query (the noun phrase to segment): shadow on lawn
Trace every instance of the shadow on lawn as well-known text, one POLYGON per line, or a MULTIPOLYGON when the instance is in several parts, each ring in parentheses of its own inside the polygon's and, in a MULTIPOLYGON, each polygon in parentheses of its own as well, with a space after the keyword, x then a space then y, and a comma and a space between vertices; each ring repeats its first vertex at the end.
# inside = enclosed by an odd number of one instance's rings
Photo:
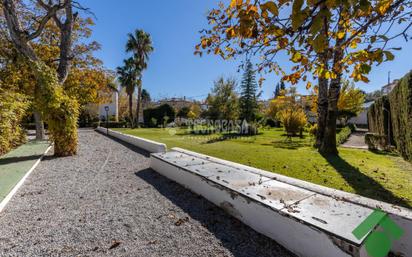
POLYGON ((190 216, 190 218, 196 220, 205 228, 216 236, 225 248, 229 250, 233 255, 237 257, 260 256, 264 257, 275 256, 295 256, 290 254, 281 246, 272 240, 264 236, 259 234, 236 219, 231 217, 222 210, 206 200, 202 197, 195 194, 176 183, 158 174, 149 168, 135 173, 137 177, 142 179, 154 187, 155 189, 190 216))
POLYGON ((272 146, 275 148, 289 149, 293 150, 308 146, 309 146, 309 144, 303 141, 284 140, 280 141, 273 141, 269 143, 264 143, 260 145, 267 146, 272 146))
POLYGON ((322 155, 332 167, 336 169, 339 173, 356 192, 358 194, 367 197, 398 205, 409 208, 412 208, 409 202, 404 199, 394 195, 394 194, 385 188, 378 182, 372 178, 362 173, 358 168, 353 166, 349 163, 337 155, 322 155))
POLYGON ((240 138, 245 139, 252 139, 257 135, 243 135, 236 133, 228 133, 218 136, 216 135, 212 138, 203 143, 204 144, 210 144, 218 142, 221 142, 232 139, 236 139, 240 138))

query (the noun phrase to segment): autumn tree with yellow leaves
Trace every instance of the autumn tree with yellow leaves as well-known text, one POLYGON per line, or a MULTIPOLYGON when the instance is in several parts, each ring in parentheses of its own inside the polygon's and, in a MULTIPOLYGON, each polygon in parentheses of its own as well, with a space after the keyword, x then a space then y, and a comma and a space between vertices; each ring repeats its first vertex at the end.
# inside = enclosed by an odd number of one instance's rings
MULTIPOLYGON (((16 85, 24 85, 19 88, 23 94, 28 95, 35 111, 36 125, 43 124, 39 118, 43 117, 48 124, 51 139, 54 143, 54 153, 58 156, 75 155, 77 151, 77 124, 79 112, 83 100, 95 100, 99 97, 96 92, 111 79, 110 74, 102 68, 100 61, 93 57, 93 51, 99 47, 95 41, 89 44, 82 43, 82 39, 89 37, 91 33, 89 27, 92 23, 91 19, 80 17, 79 11, 87 12, 88 10, 76 2, 70 0, 58 1, 49 1, 37 0, 26 3, 10 0, 1 0, 0 5, 0 28, 2 44, 8 45, 9 51, 0 52, 3 58, 2 70, 7 76, 2 78, 6 84, 15 86, 11 90, 16 90, 16 85)), ((38 136, 42 137, 41 126, 37 126, 38 136)))
POLYGON ((258 0, 233 0, 227 5, 222 3, 208 13, 209 28, 202 31, 201 41, 196 47, 195 54, 213 53, 225 59, 234 58, 241 55, 258 55, 260 61, 258 71, 274 72, 282 76, 283 80, 295 84, 301 81, 306 81, 308 88, 312 87, 312 79, 317 80, 318 87, 318 130, 316 138, 316 143, 321 153, 337 154, 336 141, 336 122, 338 110, 338 101, 341 90, 341 81, 344 75, 348 74, 355 81, 361 81, 368 82, 368 75, 374 65, 394 59, 393 51, 398 49, 392 44, 392 40, 399 37, 409 38, 407 33, 411 26, 412 0, 363 0, 359 1, 339 0, 278 0, 274 1, 258 0), (277 63, 277 57, 281 54, 286 54, 294 65, 288 71, 277 63))

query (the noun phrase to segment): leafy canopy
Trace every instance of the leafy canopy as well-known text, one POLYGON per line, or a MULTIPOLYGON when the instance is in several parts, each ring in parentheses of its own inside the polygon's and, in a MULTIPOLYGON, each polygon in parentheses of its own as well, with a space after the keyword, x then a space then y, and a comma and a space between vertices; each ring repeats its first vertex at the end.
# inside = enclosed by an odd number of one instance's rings
MULTIPOLYGON (((348 72, 355 81, 368 81, 367 77, 373 64, 377 64, 394 59, 393 51, 399 49, 390 46, 391 39, 402 36, 408 39, 407 31, 411 26, 412 0, 364 0, 360 1, 340 0, 278 0, 274 1, 256 0, 231 0, 229 5, 222 4, 208 13, 209 28, 202 31, 200 43, 196 47, 195 54, 213 53, 227 59, 246 54, 250 55, 255 54, 260 56, 259 70, 272 71, 282 75, 283 80, 296 84, 299 80, 308 81, 307 72, 314 77, 330 79, 337 78, 337 74, 348 72), (276 58, 281 52, 286 54, 294 65, 290 70, 286 70, 276 63, 276 58), (344 54, 334 60, 333 55, 337 51, 344 54)), ((311 83, 307 81, 307 88, 312 87, 311 83)))

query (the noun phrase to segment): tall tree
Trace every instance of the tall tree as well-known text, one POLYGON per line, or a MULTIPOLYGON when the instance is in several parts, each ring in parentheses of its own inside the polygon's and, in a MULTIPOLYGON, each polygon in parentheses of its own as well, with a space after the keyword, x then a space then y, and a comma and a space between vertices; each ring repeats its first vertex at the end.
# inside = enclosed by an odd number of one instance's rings
POLYGON ((305 0, 283 0, 271 1, 261 0, 251 1, 233 0, 227 5, 219 5, 219 8, 211 10, 208 17, 211 28, 203 31, 200 44, 196 46, 196 54, 208 53, 212 52, 221 56, 226 59, 241 54, 259 54, 261 58, 260 70, 264 69, 282 74, 284 80, 294 84, 301 80, 306 81, 309 89, 312 83, 308 79, 308 74, 318 81, 319 92, 318 105, 318 134, 317 141, 320 146, 319 150, 323 153, 337 153, 336 142, 336 130, 337 104, 340 92, 342 75, 351 72, 351 77, 356 81, 368 81, 367 76, 373 65, 395 58, 392 51, 396 50, 390 42, 397 37, 404 37, 408 39, 407 31, 412 27, 412 0, 371 0, 357 1, 323 0, 319 1, 305 0), (294 64, 290 70, 283 69, 276 61, 276 57, 281 52, 286 53, 294 64))
MULTIPOLYGON (((41 111, 49 126, 50 137, 54 144, 54 152, 56 156, 64 156, 76 154, 77 150, 77 128, 78 106, 77 101, 66 95, 62 87, 69 73, 72 58, 73 58, 72 46, 73 40, 73 27, 79 14, 72 11, 74 7, 72 0, 56 1, 51 0, 46 3, 41 0, 30 2, 24 4, 11 0, 2 0, 2 7, 8 30, 11 41, 16 50, 29 62, 36 80, 35 101, 36 108, 41 111), (44 32, 46 25, 50 22, 54 22, 58 29, 59 42, 57 46, 59 53, 56 69, 51 65, 41 60, 33 48, 33 44, 44 32), (27 24, 22 22, 22 17, 27 15, 31 16, 34 21, 27 24), (40 12, 33 11, 35 7, 41 8, 40 12)), ((75 7, 79 6, 76 2, 75 7)))
POLYGON ((146 89, 142 89, 141 95, 142 107, 143 109, 147 108, 148 104, 151 102, 151 98, 150 94, 146 89))
POLYGON ((230 78, 228 79, 221 77, 214 82, 214 86, 211 93, 208 96, 206 100, 208 107, 207 115, 209 119, 216 120, 236 120, 238 117, 238 96, 235 90, 236 88, 236 81, 230 78))
POLYGON ((280 85, 281 84, 277 83, 275 89, 273 97, 274 99, 278 97, 280 94, 280 85))
POLYGON ((136 68, 139 71, 137 81, 136 79, 138 91, 136 109, 136 124, 139 125, 139 118, 141 106, 142 86, 142 74, 143 70, 147 68, 148 58, 149 60, 149 54, 154 50, 152 45, 152 41, 150 35, 142 30, 135 30, 135 33, 128 33, 128 40, 126 46, 126 52, 133 52, 133 57, 136 68))
POLYGON ((248 59, 245 65, 245 68, 242 81, 240 86, 241 90, 239 102, 240 114, 240 118, 250 122, 255 120, 256 114, 258 109, 257 98, 257 93, 258 87, 257 85, 255 72, 253 68, 253 64, 248 59))
POLYGON ((283 80, 281 80, 280 83, 280 91, 282 91, 286 90, 286 88, 285 84, 283 80))
POLYGON ((133 103, 133 95, 135 91, 136 85, 136 79, 138 75, 139 71, 139 70, 136 69, 135 62, 133 58, 129 58, 125 60, 124 61, 124 65, 120 67, 117 68, 118 79, 120 83, 121 87, 125 88, 127 94, 129 99, 129 116, 130 122, 132 129, 134 126, 133 103))

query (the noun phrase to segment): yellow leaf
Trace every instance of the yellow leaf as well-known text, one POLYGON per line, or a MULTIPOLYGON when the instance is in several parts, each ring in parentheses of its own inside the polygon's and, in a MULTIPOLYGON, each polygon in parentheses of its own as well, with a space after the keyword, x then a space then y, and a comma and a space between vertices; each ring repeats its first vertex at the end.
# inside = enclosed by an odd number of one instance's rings
POLYGON ((306 88, 307 90, 311 88, 312 87, 312 83, 311 82, 307 82, 306 88))
POLYGON ((296 63, 297 62, 298 62, 302 59, 302 55, 298 52, 296 52, 293 54, 292 61, 296 63))
POLYGON ((243 4, 243 0, 232 0, 230 4, 231 9, 232 8, 240 6, 243 4))
POLYGON ((340 39, 344 38, 346 33, 343 31, 341 31, 337 33, 338 40, 339 39, 340 39))
POLYGON ((350 48, 355 49, 357 48, 357 42, 356 41, 352 41, 350 44, 350 48))
POLYGON ((274 2, 270 1, 263 4, 260 6, 262 11, 263 12, 267 10, 268 10, 273 14, 271 15, 278 16, 279 13, 277 5, 274 2))

